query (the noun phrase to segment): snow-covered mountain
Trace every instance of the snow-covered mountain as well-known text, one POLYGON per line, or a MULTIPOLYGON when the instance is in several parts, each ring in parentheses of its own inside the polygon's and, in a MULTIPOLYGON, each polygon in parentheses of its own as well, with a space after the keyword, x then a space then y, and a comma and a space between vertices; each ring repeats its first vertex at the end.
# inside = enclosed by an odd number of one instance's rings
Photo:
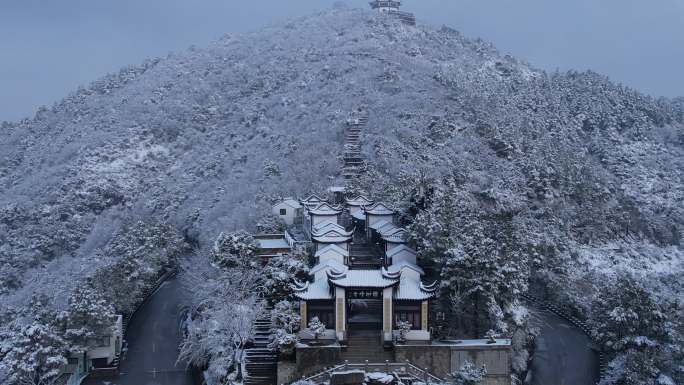
POLYGON ((255 219, 267 210, 273 198, 322 190, 340 177, 345 122, 351 112, 363 108, 370 117, 361 148, 369 160, 369 172, 361 184, 377 196, 393 196, 409 208, 412 188, 423 182, 459 181, 458 189, 471 197, 469 203, 486 210, 501 206, 519 214, 519 221, 535 231, 537 239, 565 237, 580 249, 576 256, 608 266, 616 248, 628 246, 632 255, 621 263, 680 271, 684 213, 684 100, 656 99, 617 85, 597 73, 545 73, 500 52, 484 41, 467 39, 451 28, 413 27, 365 10, 332 10, 245 35, 227 35, 212 46, 156 59, 105 77, 38 112, 33 119, 1 125, 0 142, 0 292, 13 292, 50 263, 75 264, 107 243, 113 232, 131 218, 157 217, 172 223, 205 249, 220 231, 252 226, 255 219))

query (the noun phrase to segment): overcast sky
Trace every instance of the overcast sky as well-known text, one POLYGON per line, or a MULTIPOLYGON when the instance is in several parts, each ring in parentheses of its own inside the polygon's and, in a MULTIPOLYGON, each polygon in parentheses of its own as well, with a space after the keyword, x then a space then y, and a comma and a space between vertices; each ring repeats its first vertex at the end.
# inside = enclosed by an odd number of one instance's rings
MULTIPOLYGON (((203 46, 227 33, 245 32, 292 17, 331 7, 331 0, 0 0, 0 120, 16 120, 32 115, 38 106, 52 104, 77 87, 128 64, 136 64, 147 58, 182 50, 191 45, 203 46)), ((453 27, 470 37, 481 37, 494 43, 499 49, 545 69, 591 69, 608 75, 614 80, 656 96, 683 96, 684 90, 684 0, 404 0, 405 10, 415 12, 420 22, 453 27)), ((346 0, 351 7, 367 7, 367 0, 346 0)))

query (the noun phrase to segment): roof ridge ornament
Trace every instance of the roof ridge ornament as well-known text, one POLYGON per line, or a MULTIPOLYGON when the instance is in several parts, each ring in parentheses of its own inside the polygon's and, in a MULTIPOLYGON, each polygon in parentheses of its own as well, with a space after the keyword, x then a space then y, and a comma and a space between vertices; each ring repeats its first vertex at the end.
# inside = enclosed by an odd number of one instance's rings
POLYGON ((341 272, 338 271, 333 268, 330 268, 332 269, 326 271, 328 278, 332 280, 336 280, 341 279, 346 277, 346 273, 345 271, 341 272))
POLYGON ((425 292, 430 294, 434 294, 437 291, 438 287, 438 282, 436 279, 432 284, 426 285, 422 282, 421 281, 420 288, 423 292, 425 292))
POLYGON ((296 292, 303 292, 307 290, 308 290, 309 285, 309 281, 302 282, 296 279, 295 279, 293 284, 290 284, 290 287, 296 292))
POLYGON ((400 270, 396 272, 391 272, 384 267, 383 266, 381 272, 383 277, 394 280, 400 278, 402 273, 401 270, 400 270))

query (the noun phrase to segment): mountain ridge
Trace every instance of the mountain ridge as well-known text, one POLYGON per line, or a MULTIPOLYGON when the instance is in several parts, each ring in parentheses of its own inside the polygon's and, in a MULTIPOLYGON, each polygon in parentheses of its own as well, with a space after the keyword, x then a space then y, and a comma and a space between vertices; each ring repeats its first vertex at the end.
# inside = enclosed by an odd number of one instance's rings
MULTIPOLYGON (((521 127, 529 127, 527 142, 556 131, 572 149, 592 135, 602 136, 601 143, 620 143, 628 147, 644 132, 657 139, 648 138, 647 151, 659 154, 657 161, 676 164, 682 141, 681 127, 684 102, 653 98, 616 85, 596 73, 547 74, 498 51, 488 42, 467 39, 451 28, 411 27, 371 12, 359 10, 331 10, 239 36, 228 35, 206 49, 196 49, 143 63, 96 81, 48 109, 39 110, 34 119, 5 125, 0 140, 0 193, 6 235, 0 248, 5 260, 22 271, 58 258, 87 254, 109 241, 96 224, 115 226, 115 218, 156 216, 172 223, 206 247, 220 230, 252 226, 274 198, 321 190, 340 177, 343 125, 349 113, 363 107, 371 113, 363 150, 371 161, 372 175, 382 174, 391 179, 407 168, 429 169, 429 163, 415 154, 424 152, 439 174, 455 163, 450 154, 439 152, 455 140, 468 140, 484 157, 465 150, 463 159, 508 168, 520 177, 527 172, 498 160, 525 156, 528 151, 545 151, 543 145, 527 146, 519 138, 521 127)), ((668 166, 670 183, 681 185, 681 175, 668 166)), ((515 196, 529 194, 522 182, 515 187, 515 196)), ((680 238, 680 226, 663 243, 680 238)), ((550 149, 555 139, 549 134, 546 139, 550 149)), ((557 188, 541 188, 549 195, 557 188)), ((676 220, 682 214, 672 207, 676 220)), ((597 142, 590 151, 602 150, 597 142)), ((681 199, 681 189, 671 199, 681 199)))

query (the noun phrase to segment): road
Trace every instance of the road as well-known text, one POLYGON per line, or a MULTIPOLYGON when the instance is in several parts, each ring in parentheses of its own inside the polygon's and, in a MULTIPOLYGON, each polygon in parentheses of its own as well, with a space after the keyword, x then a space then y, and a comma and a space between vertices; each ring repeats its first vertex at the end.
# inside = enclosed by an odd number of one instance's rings
POLYGON ((83 384, 88 385, 195 385, 190 372, 185 370, 185 365, 176 365, 180 337, 179 330, 180 310, 182 306, 183 290, 179 279, 172 278, 162 284, 158 290, 140 310, 135 314, 131 320, 126 338, 128 345, 128 351, 121 365, 120 375, 110 378, 87 379, 83 384))
POLYGON ((599 370, 598 357, 595 351, 591 349, 591 340, 581 331, 563 319, 548 311, 537 308, 532 308, 533 313, 532 324, 540 328, 540 334, 537 339, 537 344, 532 363, 532 385, 594 385, 598 379, 599 370))

